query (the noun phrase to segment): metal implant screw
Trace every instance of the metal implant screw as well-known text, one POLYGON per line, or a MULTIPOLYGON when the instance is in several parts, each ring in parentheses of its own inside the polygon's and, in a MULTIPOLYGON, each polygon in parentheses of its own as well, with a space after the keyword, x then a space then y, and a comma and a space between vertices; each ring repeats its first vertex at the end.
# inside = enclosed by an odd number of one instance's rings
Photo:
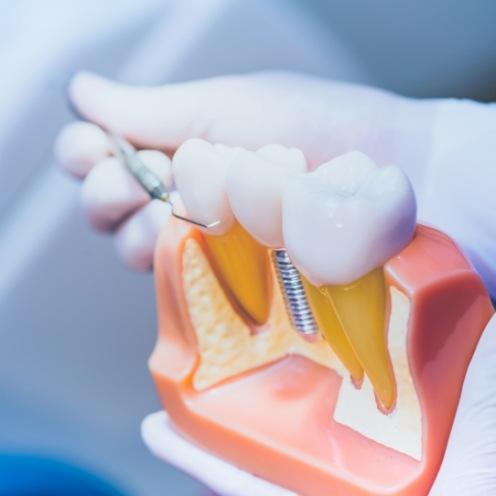
POLYGON ((308 302, 302 280, 299 272, 296 267, 292 263, 286 250, 281 249, 272 251, 272 256, 279 283, 287 311, 291 322, 296 331, 306 338, 315 337, 318 333, 318 328, 314 319, 312 311, 308 302))

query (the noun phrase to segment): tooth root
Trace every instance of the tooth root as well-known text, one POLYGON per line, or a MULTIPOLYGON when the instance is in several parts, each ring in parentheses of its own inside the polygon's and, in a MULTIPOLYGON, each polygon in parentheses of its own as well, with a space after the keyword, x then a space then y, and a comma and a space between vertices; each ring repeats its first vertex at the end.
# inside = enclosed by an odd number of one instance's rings
POLYGON ((357 386, 362 383, 364 371, 349 341, 327 292, 318 288, 309 282, 306 278, 302 276, 302 280, 304 285, 308 300, 319 328, 324 337, 343 364, 349 372, 352 380, 357 386))
POLYGON ((391 362, 387 348, 387 338, 385 332, 386 289, 382 267, 374 270, 350 284, 339 286, 324 286, 323 290, 328 294, 349 341, 358 359, 372 383, 379 406, 386 411, 391 411, 394 406, 396 397, 396 387, 391 362))
POLYGON ((264 324, 269 316, 271 300, 271 275, 269 269, 269 258, 267 249, 254 240, 240 224, 236 222, 225 234, 219 235, 203 234, 206 244, 209 257, 214 270, 226 291, 240 308, 253 323, 260 325, 264 324))

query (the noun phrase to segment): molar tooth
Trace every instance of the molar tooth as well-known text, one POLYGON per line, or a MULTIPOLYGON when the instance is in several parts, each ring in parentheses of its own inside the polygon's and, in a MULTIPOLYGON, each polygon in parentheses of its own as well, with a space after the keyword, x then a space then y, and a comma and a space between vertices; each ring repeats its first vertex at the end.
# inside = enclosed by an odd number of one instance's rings
POLYGON ((392 410, 395 402, 395 382, 387 348, 387 337, 385 333, 385 316, 386 298, 382 265, 410 241, 414 233, 416 210, 413 192, 406 176, 396 167, 379 168, 366 156, 358 152, 352 152, 321 166, 313 172, 292 177, 285 188, 283 196, 283 232, 287 250, 296 265, 308 279, 307 290, 309 300, 323 332, 354 378, 358 370, 349 353, 340 352, 339 347, 344 341, 340 333, 342 329, 355 356, 372 383, 380 406, 385 411, 392 410))
POLYGON ((228 294, 249 320, 258 325, 265 323, 269 314, 271 298, 271 285, 268 254, 266 249, 253 239, 234 218, 227 196, 226 177, 230 165, 240 151, 220 145, 212 145, 202 140, 194 139, 186 142, 179 148, 173 159, 173 171, 176 184, 189 215, 204 223, 221 222, 212 229, 202 229, 207 253, 213 268, 219 280, 228 294))
POLYGON ((409 181, 399 168, 393 166, 378 168, 364 153, 352 152, 319 166, 315 171, 305 174, 299 174, 290 178, 283 194, 283 222, 284 240, 291 257, 296 265, 302 268, 314 285, 350 283, 383 264, 410 241, 414 234, 416 211, 415 198, 409 181))

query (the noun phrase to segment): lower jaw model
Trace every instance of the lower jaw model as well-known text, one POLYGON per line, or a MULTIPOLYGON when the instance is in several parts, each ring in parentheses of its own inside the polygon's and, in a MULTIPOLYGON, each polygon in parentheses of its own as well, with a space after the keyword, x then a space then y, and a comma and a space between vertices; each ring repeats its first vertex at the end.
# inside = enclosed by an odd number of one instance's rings
POLYGON ((221 220, 213 230, 197 229, 173 219, 163 231, 154 257, 159 315, 159 337, 149 365, 165 408, 177 430, 201 447, 240 468, 302 495, 427 495, 442 460, 468 365, 480 335, 494 310, 482 283, 450 237, 434 229, 416 224, 415 199, 407 179, 397 167, 378 167, 364 155, 354 151, 308 172, 302 153, 273 144, 253 153, 191 139, 178 150, 173 161, 175 181, 189 215, 205 223, 221 220), (285 249, 300 273, 319 332, 310 340, 296 332, 289 320, 271 260, 271 251, 285 249))

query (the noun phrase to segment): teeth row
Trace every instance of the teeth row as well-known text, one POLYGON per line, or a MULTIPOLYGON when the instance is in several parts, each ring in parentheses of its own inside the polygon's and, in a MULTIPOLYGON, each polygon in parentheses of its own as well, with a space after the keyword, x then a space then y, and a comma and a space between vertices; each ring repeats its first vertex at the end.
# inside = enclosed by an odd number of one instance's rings
POLYGON ((300 151, 270 144, 256 152, 210 144, 195 138, 186 142, 174 155, 173 168, 176 184, 190 216, 207 224, 221 222, 207 234, 221 235, 227 233, 236 219, 262 245, 276 249, 286 247, 292 261, 314 285, 351 283, 383 264, 406 245, 412 238, 416 222, 416 204, 412 188, 407 178, 397 166, 379 167, 363 153, 352 152, 324 164, 312 172, 306 172, 306 162, 300 151))

